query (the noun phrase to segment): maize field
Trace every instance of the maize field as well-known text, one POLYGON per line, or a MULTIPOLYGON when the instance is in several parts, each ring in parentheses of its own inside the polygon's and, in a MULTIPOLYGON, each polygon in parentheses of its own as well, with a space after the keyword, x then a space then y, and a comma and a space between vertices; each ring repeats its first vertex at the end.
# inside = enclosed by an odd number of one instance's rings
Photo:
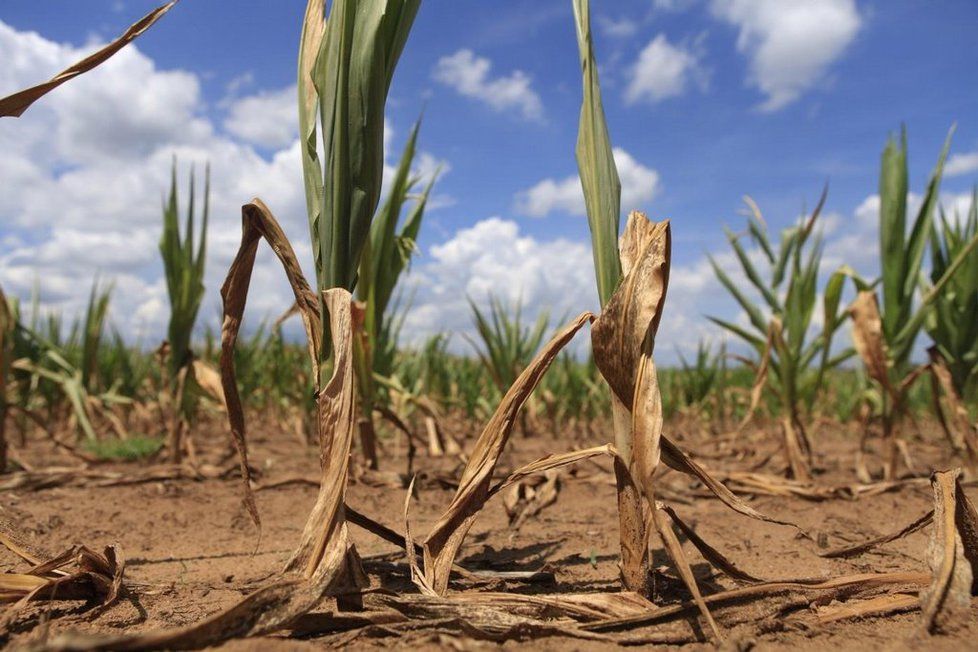
MULTIPOLYGON (((825 256, 826 189, 813 188, 814 207, 776 233, 758 202, 745 196, 744 221, 727 229, 726 250, 709 252, 710 270, 743 317, 704 315, 717 337, 696 342, 676 365, 656 364, 656 338, 669 330, 674 238, 683 238, 685 225, 628 207, 603 102, 598 34, 589 0, 570 0, 577 45, 579 119, 575 152, 596 280, 572 315, 543 307, 531 318, 502 292, 470 303, 471 335, 445 331, 411 343, 403 335, 411 298, 404 288, 444 172, 418 173, 427 117, 421 113, 394 165, 385 171, 385 109, 422 0, 308 0, 302 24, 295 26, 297 126, 308 234, 287 233, 259 181, 241 201, 240 242, 229 262, 214 254, 213 171, 174 153, 160 211, 159 259, 164 271, 168 316, 165 341, 139 342, 112 324, 112 306, 124 290, 104 276, 78 282, 89 299, 80 317, 43 310, 39 296, 0 296, 0 645, 26 650, 299 649, 398 647, 457 649, 522 645, 543 649, 602 649, 626 645, 735 649, 967 648, 978 631, 978 193, 965 214, 953 214, 939 202, 953 126, 924 187, 910 188, 906 131, 879 138, 878 276, 868 277, 825 256), (260 250, 273 255, 291 290, 287 312, 262 316, 246 311, 260 250), (206 311, 205 270, 220 265, 220 319, 206 311), (308 235, 312 259, 292 243, 308 235)), ((171 1, 145 16, 108 45, 50 80, 0 99, 0 119, 10 124, 184 9, 171 1)))

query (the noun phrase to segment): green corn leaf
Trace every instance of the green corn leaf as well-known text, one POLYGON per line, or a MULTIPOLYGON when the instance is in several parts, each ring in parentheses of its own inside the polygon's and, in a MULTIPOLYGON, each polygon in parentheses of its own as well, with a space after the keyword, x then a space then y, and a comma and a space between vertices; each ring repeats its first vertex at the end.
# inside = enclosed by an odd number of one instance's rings
POLYGON ((710 321, 727 330, 739 337, 748 343, 760 353, 764 350, 765 344, 764 340, 750 333, 745 329, 731 322, 712 316, 706 316, 710 321))
POLYGON ((963 267, 968 258, 978 247, 978 235, 975 235, 964 245, 951 262, 944 274, 922 297, 920 305, 895 336, 891 345, 892 353, 897 362, 908 359, 916 335, 922 326, 933 303, 958 271, 963 267))
POLYGON ((97 359, 101 343, 112 290, 111 286, 103 289, 99 288, 98 279, 92 285, 88 304, 84 318, 84 324, 82 334, 82 344, 80 366, 80 382, 86 391, 95 391, 95 377, 97 369, 97 359))
POLYGON ((751 196, 744 195, 744 201, 752 213, 748 220, 748 229, 754 240, 758 243, 765 255, 769 263, 773 265, 775 261, 773 250, 767 234, 767 228, 760 210, 758 206, 751 196))
POLYGON ((618 246, 621 186, 609 138, 601 97, 590 22, 589 0, 573 0, 573 6, 583 80, 583 100, 580 116, 576 155, 581 180, 592 241, 592 248, 600 303, 603 307, 614 293, 621 276, 621 265, 618 246))
POLYGON ((298 87, 300 124, 307 203, 319 288, 343 287, 354 290, 362 251, 369 236, 370 225, 379 202, 383 170, 384 108, 394 69, 405 44, 421 0, 337 0, 331 5, 328 17, 323 21, 322 0, 310 0, 306 12, 300 46, 298 87), (323 160, 319 164, 317 134, 321 134, 323 160))
POLYGON ((761 294, 771 309, 775 313, 781 313, 783 309, 775 294, 770 290, 761 278, 756 268, 753 264, 741 245, 736 235, 728 229, 725 229, 728 240, 736 255, 746 276, 754 286, 761 294))
POLYGON ((939 200, 939 193, 944 164, 949 150, 954 130, 952 126, 947 136, 938 159, 937 163, 928 183, 921 206, 906 244, 907 248, 904 257, 906 265, 903 292, 908 309, 912 305, 913 297, 916 291, 924 254, 933 221, 934 212, 939 200))
POLYGON ((168 362, 170 381, 175 384, 180 370, 191 361, 191 342, 195 324, 205 293, 204 284, 209 213, 210 173, 209 164, 205 170, 204 199, 199 234, 196 227, 196 181, 193 167, 190 172, 188 201, 184 229, 181 235, 176 169, 177 163, 174 158, 171 171, 171 184, 168 198, 163 207, 163 228, 159 248, 163 263, 170 309, 167 333, 170 350, 168 362))
POLYGON ((882 157, 879 189, 880 201, 879 231, 880 235, 880 250, 882 262, 882 315, 884 332, 892 337, 896 333, 909 310, 904 292, 907 265, 905 260, 906 214, 906 205, 908 186, 906 132, 902 129, 899 142, 891 137, 886 144, 882 157))
POLYGON ((772 287, 779 288, 782 284, 788 263, 795 248, 795 244, 799 236, 799 229, 795 227, 781 231, 781 242, 778 257, 772 272, 772 287))
POLYGON ((767 326, 764 318, 761 312, 755 305, 751 303, 724 271, 719 266, 711 256, 707 257, 718 279, 735 299, 748 315, 753 326, 761 333, 767 333, 767 326))
POLYGON ((367 303, 366 326, 369 335, 375 336, 381 325, 384 314, 403 266, 399 264, 400 255, 397 249, 397 225, 411 186, 410 171, 415 155, 419 126, 417 122, 412 129, 386 198, 372 223, 369 241, 363 252, 360 267, 360 277, 357 290, 359 298, 367 303))

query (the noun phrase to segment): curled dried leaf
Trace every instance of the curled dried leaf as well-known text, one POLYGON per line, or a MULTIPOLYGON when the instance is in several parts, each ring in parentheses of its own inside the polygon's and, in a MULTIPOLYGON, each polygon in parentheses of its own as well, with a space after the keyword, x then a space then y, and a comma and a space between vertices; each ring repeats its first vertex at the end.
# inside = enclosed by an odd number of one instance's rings
POLYGON ((676 470, 699 479, 710 492, 731 509, 745 516, 758 520, 793 527, 800 530, 797 525, 789 521, 777 519, 766 515, 755 509, 733 493, 709 472, 692 459, 677 445, 667 437, 663 435, 661 439, 662 449, 662 458, 666 465, 676 470))
POLYGON ((593 314, 585 312, 559 331, 537 354, 505 395, 474 446, 459 482, 459 487, 451 503, 425 540, 425 571, 428 584, 441 595, 447 590, 450 569, 458 549, 477 515, 489 497, 491 476, 511 433, 519 411, 559 352, 585 324, 593 320, 593 314))
POLYGON ((50 80, 0 99, 0 116, 19 117, 36 101, 62 84, 102 64, 129 43, 141 35, 175 5, 177 0, 173 0, 152 11, 131 26, 120 36, 101 49, 57 74, 50 80))
POLYGON ((929 368, 934 382, 933 393, 936 413, 955 450, 965 452, 972 467, 978 466, 978 441, 968 411, 955 387, 946 361, 936 346, 928 348, 930 362, 929 368), (944 412, 941 408, 938 394, 943 396, 950 418, 945 417, 944 412))
POLYGON ((30 602, 41 600, 89 600, 99 605, 100 609, 105 609, 116 601, 122 589, 125 560, 121 547, 116 544, 105 547, 101 554, 82 545, 76 545, 57 555, 51 555, 41 551, 28 541, 28 537, 6 519, 0 519, 0 543, 30 564, 30 568, 21 573, 0 573, 0 602, 14 603, 6 608, 0 619, 0 635, 5 634, 16 614, 30 602))
POLYGON ((863 361, 869 375, 892 395, 894 391, 889 378, 889 367, 887 351, 882 329, 882 320, 875 291, 864 290, 859 292, 849 309, 853 324, 852 333, 854 346, 863 361))
POLYGON ((620 285, 594 324, 591 337, 596 365, 616 395, 627 407, 631 407, 634 401, 638 369, 644 344, 649 336, 654 340, 667 291, 671 240, 669 222, 652 222, 642 213, 635 211, 630 214, 620 245, 620 252, 625 275, 620 285))
POLYGON ((314 377, 318 381, 322 326, 319 302, 303 275, 293 248, 272 213, 262 201, 256 198, 242 207, 242 240, 221 290, 223 305, 222 344, 220 360, 221 380, 233 441, 239 455, 244 493, 244 503, 256 525, 260 528, 260 519, 251 486, 251 476, 248 459, 243 408, 237 388, 234 361, 234 351, 243 316, 259 241, 265 239, 281 262, 295 295, 295 300, 304 324, 314 377))

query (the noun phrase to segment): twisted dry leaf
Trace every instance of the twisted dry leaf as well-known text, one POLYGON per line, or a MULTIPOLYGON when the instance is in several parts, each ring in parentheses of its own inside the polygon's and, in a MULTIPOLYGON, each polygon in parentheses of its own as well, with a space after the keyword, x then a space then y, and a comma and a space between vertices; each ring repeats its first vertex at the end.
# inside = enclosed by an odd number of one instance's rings
POLYGON ((119 37, 101 49, 57 74, 50 80, 0 99, 0 117, 19 117, 36 101, 60 85, 100 65, 129 43, 142 34, 175 5, 177 0, 158 7, 132 25, 119 37))
POLYGON ((459 482, 459 487, 451 503, 424 541, 424 569, 428 584, 439 594, 444 594, 447 589, 450 569, 459 548, 474 520, 488 498, 492 473, 507 442, 521 408, 559 352, 585 324, 593 320, 593 315, 586 311, 557 333, 537 354, 505 395, 474 446, 459 482))
MULTIPOLYGON (((827 596, 854 596, 864 592, 870 593, 892 587, 923 586, 929 579, 927 574, 910 572, 894 572, 890 573, 867 573, 838 577, 818 582, 772 581, 723 591, 703 597, 706 604, 720 606, 766 596, 794 592, 818 595, 823 599, 827 596)), ((673 619, 695 608, 695 604, 684 603, 650 609, 647 613, 583 624, 580 629, 598 632, 606 632, 647 626, 673 619)))
POLYGON ((660 320, 668 283, 670 240, 669 221, 651 222, 643 213, 632 211, 619 245, 624 275, 622 282, 594 324, 591 337, 596 365, 620 401, 630 408, 635 398, 638 370, 643 353, 643 345, 649 336, 654 338, 660 320))
POLYGON ((723 642, 723 636, 700 591, 697 582, 680 543, 670 525, 669 515, 662 508, 662 506, 657 502, 652 505, 652 521, 658 533, 666 551, 680 575, 683 582, 692 595, 695 603, 700 613, 706 621, 715 639, 719 642, 723 642))
POLYGON ((955 387, 946 361, 935 345, 927 349, 931 361, 929 367, 934 384, 933 391, 935 411, 944 430, 950 440, 955 451, 965 451, 972 468, 978 467, 978 440, 968 412, 955 387), (951 417, 949 421, 941 408, 938 393, 942 394, 951 417))
POLYGON ((790 521, 773 518, 755 509, 743 500, 731 492, 727 487, 704 468, 688 456, 680 447, 670 440, 667 436, 663 435, 661 439, 663 462, 673 469, 697 478, 704 484, 705 488, 728 507, 743 515, 754 519, 771 523, 793 527, 804 534, 798 526, 790 521))
POLYGON ((663 504, 661 508, 673 523, 694 546, 707 561, 733 579, 741 582, 758 583, 767 581, 742 570, 724 555, 699 536, 693 528, 680 518, 673 508, 663 504))
POLYGON ((893 397, 895 391, 890 381, 888 357, 882 330, 882 321, 875 291, 864 290, 859 292, 849 309, 853 324, 852 333, 854 346, 863 361, 869 375, 875 380, 893 397))
POLYGON ((935 511, 931 510, 916 520, 897 531, 863 542, 841 548, 819 553, 823 558, 845 558, 857 555, 879 546, 905 537, 922 529, 933 522, 935 511))
POLYGON ((234 361, 234 350, 245 307, 259 241, 264 238, 280 260, 294 293, 296 304, 303 320, 314 378, 318 390, 320 374, 319 362, 322 334, 322 321, 318 299, 311 289, 302 272, 293 248, 272 213, 262 201, 256 198, 242 207, 242 237, 240 245, 221 290, 223 305, 222 345, 220 360, 221 379, 233 442, 238 452, 242 476, 245 505, 260 532, 260 519, 251 486, 251 476, 248 459, 243 408, 237 388, 234 361))

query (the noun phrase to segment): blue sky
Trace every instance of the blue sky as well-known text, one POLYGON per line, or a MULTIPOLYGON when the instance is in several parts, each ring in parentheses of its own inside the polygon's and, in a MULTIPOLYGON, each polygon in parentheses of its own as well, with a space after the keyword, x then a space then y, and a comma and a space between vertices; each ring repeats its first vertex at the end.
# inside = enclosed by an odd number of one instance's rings
MULTIPOLYGON (((772 226, 784 226, 813 204, 828 181, 827 262, 846 261, 870 274, 875 271, 872 214, 879 155, 887 134, 906 124, 910 137, 911 189, 920 192, 949 126, 957 121, 952 172, 943 185, 948 204, 958 203, 978 177, 978 52, 973 43, 978 4, 969 0, 940 2, 820 0, 591 0, 605 105, 626 191, 623 209, 642 208, 653 218, 674 220, 674 281, 660 348, 682 349, 716 333, 700 315, 739 316, 708 273, 703 252, 726 252, 722 226, 739 227, 742 194, 754 196, 772 226)), ((215 230, 209 289, 215 295, 239 235, 236 207, 254 195, 278 200, 283 223, 301 246, 305 239, 291 91, 303 2, 183 0, 118 61, 55 92, 20 120, 0 123, 0 147, 23 158, 0 165, 0 183, 20 186, 0 207, 0 284, 22 295, 39 275, 46 304, 69 312, 81 304, 94 274, 117 278, 116 320, 153 339, 164 320, 165 302, 156 255, 158 203, 170 155, 212 164, 215 171, 215 230), (83 234, 102 254, 54 252, 52 242, 79 243, 83 234)), ((411 123, 424 110, 422 169, 441 163, 447 171, 437 185, 438 207, 428 214, 412 276, 414 308, 408 322, 409 337, 468 328, 466 294, 482 301, 489 290, 557 314, 594 307, 586 239, 573 156, 581 89, 570 0, 424 0, 392 87, 388 110, 391 134, 388 162, 395 162, 411 123)), ((113 36, 157 3, 131 0, 51 1, 5 0, 0 10, 0 57, 18 61, 13 72, 0 72, 0 95, 45 78, 60 68, 59 62, 113 36)), ((264 260, 266 298, 254 301, 253 313, 273 312, 288 300, 271 260, 264 260)))

